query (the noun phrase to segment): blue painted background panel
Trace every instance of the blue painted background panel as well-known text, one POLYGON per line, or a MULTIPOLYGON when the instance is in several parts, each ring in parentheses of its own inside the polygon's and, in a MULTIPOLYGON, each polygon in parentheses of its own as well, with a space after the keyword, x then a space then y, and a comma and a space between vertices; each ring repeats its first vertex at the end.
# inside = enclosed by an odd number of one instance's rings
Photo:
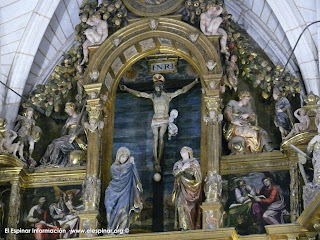
MULTIPOLYGON (((130 149, 132 156, 134 156, 136 165, 139 172, 143 187, 144 209, 139 220, 131 227, 135 228, 140 228, 150 230, 152 226, 152 199, 153 157, 152 148, 153 136, 151 128, 151 122, 153 114, 153 105, 151 100, 136 97, 128 93, 118 93, 116 97, 114 129, 113 162, 116 154, 119 147, 124 146, 130 149)), ((172 174, 172 170, 174 163, 180 159, 180 150, 184 145, 193 148, 195 157, 199 159, 200 153, 201 119, 201 93, 199 84, 188 92, 173 99, 170 104, 170 109, 178 109, 179 115, 175 122, 179 129, 179 133, 169 141, 166 133, 165 140, 164 159, 162 171, 164 186, 164 231, 173 230, 173 207, 171 203, 171 193, 173 188, 174 178, 172 174)))

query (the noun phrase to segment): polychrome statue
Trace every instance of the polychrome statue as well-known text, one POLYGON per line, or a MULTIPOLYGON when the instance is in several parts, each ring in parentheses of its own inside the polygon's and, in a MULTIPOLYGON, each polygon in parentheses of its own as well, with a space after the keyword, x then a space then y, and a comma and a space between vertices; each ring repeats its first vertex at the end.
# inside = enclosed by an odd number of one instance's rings
POLYGON ((174 228, 177 230, 190 230, 199 229, 200 225, 200 216, 199 205, 201 202, 201 181, 202 183, 201 171, 199 163, 196 158, 193 157, 193 150, 189 147, 184 146, 180 152, 182 159, 178 161, 174 164, 173 170, 173 174, 175 178, 174 187, 172 195, 172 199, 174 206, 175 215, 175 219, 174 228))
POLYGON ((292 109, 291 105, 289 101, 286 97, 282 96, 278 88, 274 88, 273 91, 273 98, 276 102, 275 107, 275 111, 276 115, 274 121, 275 124, 279 129, 281 133, 282 139, 283 139, 287 136, 290 131, 292 127, 294 122, 293 119, 292 109))
POLYGON ((40 163, 45 166, 65 166, 68 164, 68 160, 69 156, 72 151, 77 150, 86 149, 86 145, 82 137, 84 134, 83 125, 81 119, 81 114, 77 113, 75 109, 75 104, 71 102, 67 102, 65 106, 65 111, 69 116, 65 124, 62 129, 61 133, 61 137, 54 140, 52 142, 48 147, 44 155, 40 160, 40 163))
POLYGON ((142 187, 137 169, 132 156, 130 156, 130 152, 128 148, 120 147, 117 152, 115 161, 112 165, 110 170, 111 172, 111 180, 105 194, 105 206, 107 214, 108 229, 112 230, 114 232, 123 232, 126 228, 129 229, 130 225, 139 215, 143 207, 142 198, 142 187))
POLYGON ((257 118, 256 114, 252 111, 250 103, 251 96, 249 92, 245 91, 239 92, 239 101, 231 100, 228 103, 224 111, 224 117, 227 122, 224 126, 224 135, 227 141, 232 153, 258 153, 262 151, 272 151, 273 149, 270 144, 270 140, 266 131, 258 126, 257 118))
POLYGON ((88 62, 88 53, 89 55, 88 48, 89 46, 98 45, 102 43, 108 36, 108 25, 106 21, 100 19, 100 15, 97 13, 93 15, 85 22, 89 25, 95 27, 95 29, 91 28, 89 28, 85 30, 85 34, 87 39, 83 44, 83 52, 84 58, 80 65, 82 65, 87 62, 88 62))
POLYGON ((29 148, 28 156, 27 158, 30 162, 30 166, 35 166, 36 164, 32 157, 32 152, 33 154, 35 142, 37 142, 40 138, 41 132, 42 132, 40 128, 34 124, 36 124, 36 123, 34 119, 34 112, 33 108, 29 107, 28 107, 25 112, 24 116, 20 116, 20 114, 17 118, 17 123, 14 129, 17 133, 18 135, 18 139, 20 143, 19 152, 20 158, 24 161, 25 161, 24 154, 23 149, 24 151, 24 146, 28 146, 29 148))
POLYGON ((172 99, 188 91, 195 85, 198 83, 198 79, 178 90, 172 93, 168 93, 164 91, 164 84, 165 78, 160 74, 153 75, 154 87, 155 92, 151 94, 134 90, 127 87, 123 85, 120 85, 120 89, 128 92, 138 97, 146 98, 152 100, 154 108, 154 113, 151 125, 152 130, 154 138, 153 143, 154 167, 157 173, 161 172, 160 163, 161 158, 163 153, 164 143, 164 135, 167 130, 169 123, 169 104, 172 99))
POLYGON ((227 61, 226 74, 226 81, 225 83, 231 90, 234 89, 234 91, 237 91, 238 79, 239 69, 236 62, 237 60, 237 56, 235 55, 231 55, 230 60, 231 61, 227 61))
POLYGON ((310 121, 309 117, 306 112, 303 108, 299 108, 294 112, 294 116, 299 120, 299 123, 295 123, 292 129, 288 135, 284 138, 285 140, 288 139, 293 136, 297 134, 307 130, 308 129, 310 125, 310 121))
POLYGON ((222 36, 220 41, 221 49, 221 53, 225 53, 228 57, 230 55, 226 48, 227 40, 227 34, 225 30, 220 27, 220 26, 223 21, 222 17, 220 17, 220 15, 223 11, 223 7, 216 5, 211 6, 206 12, 202 13, 200 17, 200 28, 203 33, 207 36, 220 35, 222 36))
POLYGON ((314 174, 313 179, 313 184, 316 185, 320 186, 320 124, 317 125, 318 129, 318 135, 314 136, 308 144, 307 149, 307 154, 311 155, 312 153, 312 161, 314 174))

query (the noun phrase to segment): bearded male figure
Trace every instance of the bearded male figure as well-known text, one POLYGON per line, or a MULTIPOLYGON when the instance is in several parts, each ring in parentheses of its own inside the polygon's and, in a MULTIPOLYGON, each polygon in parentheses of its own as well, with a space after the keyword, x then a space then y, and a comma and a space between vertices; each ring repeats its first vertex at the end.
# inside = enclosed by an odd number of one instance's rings
POLYGON ((154 88, 155 92, 151 94, 134 90, 129 88, 124 85, 120 85, 120 89, 128 92, 135 96, 145 98, 152 100, 154 109, 154 114, 152 120, 151 126, 153 133, 154 138, 153 143, 154 167, 156 173, 161 172, 160 164, 160 160, 162 156, 163 152, 164 144, 164 135, 167 129, 169 122, 169 104, 172 99, 188 91, 195 85, 198 83, 198 78, 191 83, 176 91, 172 93, 168 93, 164 91, 164 84, 165 78, 160 74, 156 74, 153 76, 154 88))

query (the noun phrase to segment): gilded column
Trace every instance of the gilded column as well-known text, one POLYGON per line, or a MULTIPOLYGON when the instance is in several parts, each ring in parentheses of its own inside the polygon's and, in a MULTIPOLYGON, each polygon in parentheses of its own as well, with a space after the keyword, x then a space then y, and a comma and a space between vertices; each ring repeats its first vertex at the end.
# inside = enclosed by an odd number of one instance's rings
MULTIPOLYGON (((221 101, 218 90, 215 90, 211 88, 206 90, 206 94, 204 97, 204 101, 206 108, 205 115, 203 120, 207 126, 207 139, 206 143, 207 167, 207 171, 206 176, 204 182, 204 190, 206 198, 201 207, 203 211, 203 229, 215 229, 219 228, 223 226, 223 208, 220 200, 222 192, 222 181, 220 173, 221 139, 221 130, 220 124, 222 120, 221 107, 221 101)), ((206 81, 212 86, 211 82, 215 85, 215 86, 219 86, 219 84, 215 84, 215 81, 206 81)))
MULTIPOLYGON (((315 196, 315 192, 307 192, 308 188, 306 188, 308 185, 303 186, 301 179, 306 178, 305 173, 303 169, 302 163, 305 159, 295 152, 290 146, 291 144, 305 152, 306 146, 309 138, 311 139, 310 133, 306 133, 308 135, 304 134, 297 136, 291 140, 284 142, 281 146, 289 160, 290 186, 290 212, 291 222, 293 223, 297 222, 301 212, 301 201, 302 203, 301 195, 302 185, 304 194, 307 193, 308 197, 310 197, 309 201, 315 196)), ((303 195, 302 197, 304 201, 304 205, 306 199, 303 195)), ((303 207, 306 208, 306 206, 303 207)))
POLYGON ((291 222, 294 223, 296 222, 300 214, 300 210, 299 193, 299 180, 298 167, 296 161, 290 161, 290 210, 291 222))
MULTIPOLYGON (((100 170, 101 141, 101 132, 103 128, 103 121, 99 120, 101 119, 102 108, 100 104, 100 99, 97 97, 101 87, 101 84, 93 84, 84 86, 87 93, 91 99, 87 100, 87 104, 88 120, 84 127, 87 134, 87 141, 88 145, 87 150, 87 163, 86 176, 83 183, 83 198, 84 210, 80 212, 79 216, 80 218, 80 229, 89 230, 96 229, 98 223, 97 219, 99 207, 101 189, 100 170)), ((84 233, 80 233, 80 237, 92 237, 97 234, 89 231, 84 233)))
MULTIPOLYGON (((20 183, 18 179, 16 180, 11 181, 10 204, 9 202, 8 224, 9 225, 7 225, 10 230, 12 228, 17 230, 20 217, 20 213, 21 197, 20 192, 21 194, 20 187, 20 183)), ((18 239, 18 235, 17 234, 9 233, 6 237, 7 240, 13 240, 18 239)))

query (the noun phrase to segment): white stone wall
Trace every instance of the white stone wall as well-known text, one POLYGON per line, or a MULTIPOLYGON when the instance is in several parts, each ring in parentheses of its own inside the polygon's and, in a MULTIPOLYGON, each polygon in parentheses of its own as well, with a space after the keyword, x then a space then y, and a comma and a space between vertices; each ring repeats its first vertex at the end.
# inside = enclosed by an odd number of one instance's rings
MULTIPOLYGON (((320 19, 320 1, 314 0, 240 0, 226 0, 226 5, 229 12, 234 15, 234 20, 243 27, 268 55, 274 64, 285 64, 300 34, 306 25, 313 21, 320 19)), ((288 68, 293 73, 299 70, 301 72, 306 88, 307 92, 312 91, 317 94, 320 95, 319 70, 319 58, 318 43, 320 39, 320 32, 318 31, 320 24, 309 27, 303 35, 294 53, 293 58, 290 62, 288 68)))
MULTIPOLYGON (((287 39, 283 30, 277 18, 266 0, 240 0, 237 2, 233 0, 225 0, 228 11, 233 15, 233 20, 246 30, 249 34, 267 54, 274 64, 280 64, 284 65, 289 56, 291 49, 290 43, 287 39)), ((289 66, 289 69, 293 72, 297 71, 298 67, 292 61, 289 66)))
MULTIPOLYGON (((317 48, 311 34, 312 28, 304 32, 300 40, 294 53, 298 63, 306 88, 308 92, 312 91, 319 96, 320 92, 319 71, 317 48)), ((307 25, 305 20, 300 11, 297 7, 295 0, 278 0, 276 1, 268 0, 269 4, 277 17, 280 23, 286 34, 286 36, 290 43, 291 47, 294 46, 300 34, 303 30, 306 25, 307 25)), ((305 2, 311 2, 315 3, 317 0, 310 0, 305 2)))
MULTIPOLYGON (((14 58, 16 54, 22 38, 26 30, 28 24, 38 1, 39 0, 20 0, 16 1, 10 0, 1 0, 0 3, 0 54, 1 52, 0 61, 0 78, 1 82, 7 83, 7 81, 11 68, 14 58)), ((4 100, 6 92, 5 88, 1 84, 0 89, 0 103, 4 103, 4 100)), ((0 112, 4 111, 3 110, 3 104, 0 105, 0 112)))
POLYGON ((28 78, 24 91, 25 94, 29 93, 37 84, 42 84, 44 83, 56 64, 61 60, 63 53, 67 51, 71 46, 74 42, 74 27, 81 22, 78 15, 79 10, 80 0, 78 2, 74 0, 61 0, 48 26, 42 39, 32 65, 28 78))
MULTIPOLYGON (((40 42, 48 25, 51 18, 57 7, 59 0, 41 1, 43 0, 28 0, 8 1, 1 1, 2 6, 0 10, 1 20, 0 30, 1 36, 1 80, 14 90, 22 95, 29 72, 35 55, 39 47, 40 42), (12 49, 8 50, 8 54, 3 54, 3 49, 5 49, 7 45, 12 45, 12 49), (18 44, 14 47, 14 42, 18 42, 18 44)), ((19 96, 12 92, 2 87, 1 92, 2 99, 0 99, 1 103, 1 115, 7 118, 9 125, 13 123, 17 115, 21 100, 19 96)))

